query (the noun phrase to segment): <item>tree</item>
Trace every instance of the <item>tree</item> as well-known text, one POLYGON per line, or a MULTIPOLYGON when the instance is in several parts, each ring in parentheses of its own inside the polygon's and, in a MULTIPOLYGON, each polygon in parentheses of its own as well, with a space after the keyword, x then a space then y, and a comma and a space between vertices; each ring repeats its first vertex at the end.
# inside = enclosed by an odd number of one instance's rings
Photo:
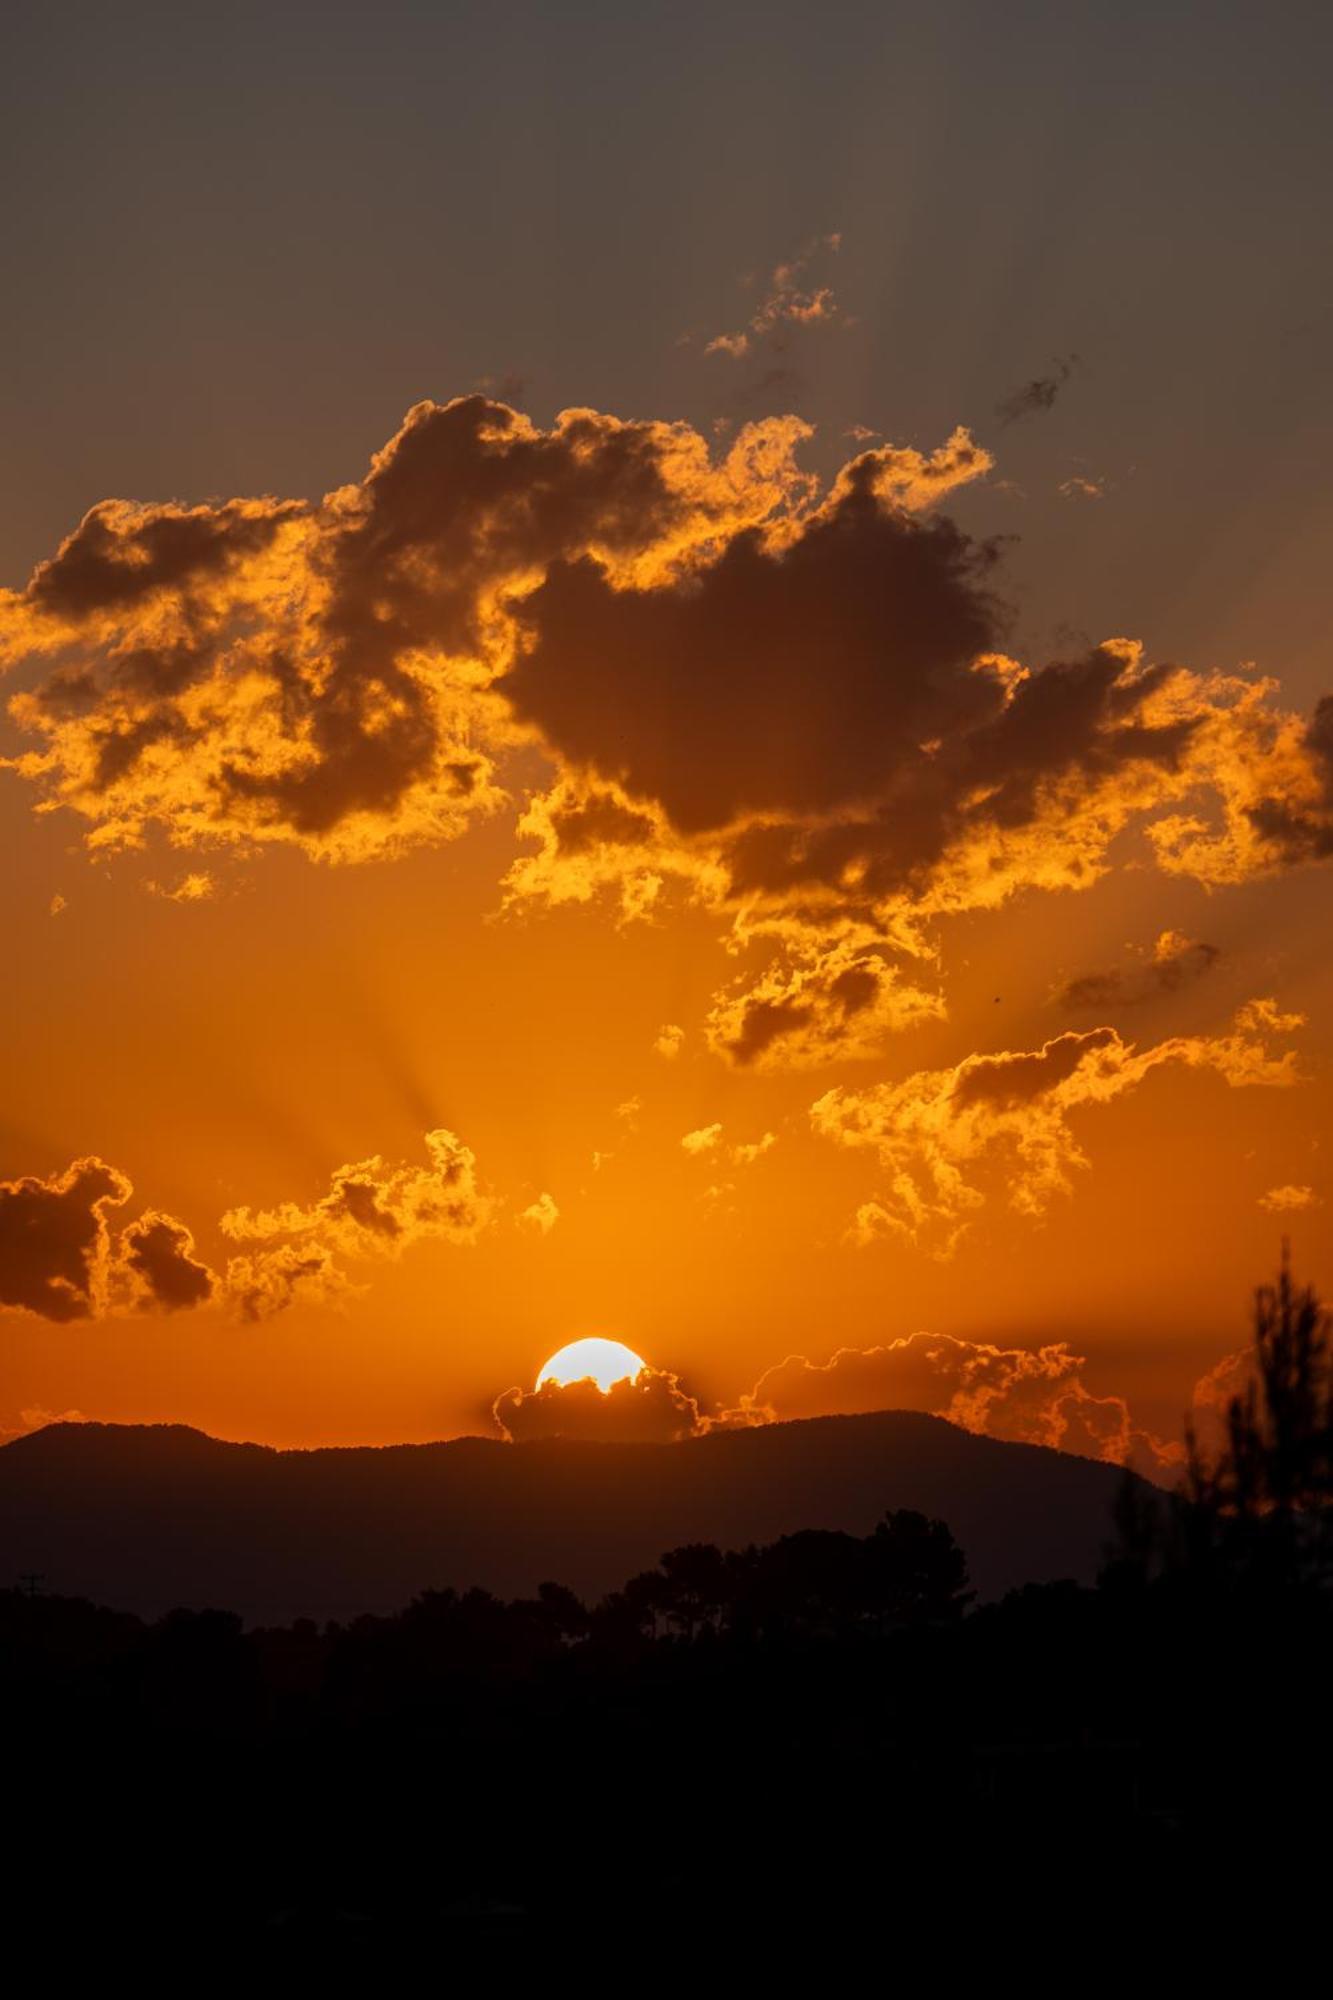
POLYGON ((1296 1286, 1285 1243, 1277 1282, 1257 1288, 1254 1298, 1252 1365, 1248 1381, 1227 1403, 1221 1446, 1209 1453, 1192 1422, 1186 1424, 1187 1470, 1173 1503, 1155 1510, 1126 1490, 1117 1513, 1118 1542, 1106 1574, 1121 1579, 1164 1572, 1196 1581, 1273 1587, 1328 1582, 1333 1568, 1333 1321, 1312 1286, 1296 1286))
POLYGON ((896 1624, 954 1623, 961 1617, 975 1594, 970 1590, 966 1559, 947 1524, 912 1510, 888 1511, 868 1543, 875 1580, 875 1596, 880 1617, 896 1624))

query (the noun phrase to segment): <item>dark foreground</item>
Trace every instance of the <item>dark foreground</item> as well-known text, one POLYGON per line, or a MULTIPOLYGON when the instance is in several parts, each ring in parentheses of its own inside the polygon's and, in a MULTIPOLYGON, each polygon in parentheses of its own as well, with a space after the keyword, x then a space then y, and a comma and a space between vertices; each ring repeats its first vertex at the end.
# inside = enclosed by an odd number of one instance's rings
POLYGON ((562 1591, 507 1606, 481 1595, 427 1594, 395 1617, 248 1631, 226 1613, 176 1613, 151 1625, 78 1601, 0 1593, 0 1691, 7 1719, 7 1820, 18 1841, 5 1880, 11 1928, 90 1945, 104 1958, 173 1952, 377 1967, 399 1952, 458 1966, 535 1952, 553 1968, 676 1962, 682 1973, 702 1954, 816 1950, 835 1984, 858 1951, 930 1943, 952 1961, 980 1925, 1014 1921, 1050 1940, 1093 1920, 1103 1966, 1156 1922, 1215 1930, 1223 1887, 1277 1868, 1287 1892, 1320 1853, 1330 1770, 1327 1701, 1333 1634, 1322 1591, 1212 1588, 1114 1570, 1099 1588, 1038 1586, 964 1615, 948 1532, 901 1515, 885 1529, 879 1581, 856 1566, 874 1540, 804 1535, 754 1556, 750 1591, 728 1598, 728 1567, 712 1551, 686 1551, 591 1616, 562 1591))
POLYGON ((481 1591, 425 1593, 396 1615, 246 1628, 236 1614, 179 1610, 151 1623, 77 1599, 0 1592, 0 1695, 9 1858, 0 1868, 8 1955, 33 1947, 64 1974, 75 1955, 144 1985, 195 1986, 221 1970, 249 1986, 337 1974, 380 1992, 398 1972, 436 1988, 528 1977, 553 1987, 755 1983, 798 1968, 812 1989, 955 1983, 962 1967, 1007 1984, 1195 1983, 1225 1954, 1230 1992, 1245 1969, 1323 1983, 1333 1787, 1333 1325, 1286 1270, 1256 1296, 1254 1383, 1230 1405, 1225 1442, 1207 1459, 1191 1444, 1188 1481, 1170 1501, 1126 1480, 1097 1586, 1045 1582, 976 1606, 962 1552, 943 1523, 900 1508, 865 1536, 817 1528, 729 1554, 695 1541, 591 1607, 555 1584, 506 1601, 481 1591))

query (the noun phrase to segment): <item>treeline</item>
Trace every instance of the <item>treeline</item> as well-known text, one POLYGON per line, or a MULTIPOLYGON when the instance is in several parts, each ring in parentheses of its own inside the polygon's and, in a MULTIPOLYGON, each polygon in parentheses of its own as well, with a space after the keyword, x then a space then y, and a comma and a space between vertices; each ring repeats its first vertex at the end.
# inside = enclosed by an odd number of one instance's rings
POLYGON ((535 1935, 590 1910, 603 1937, 636 1930, 645 1905, 687 1913, 694 1940, 725 1935, 746 1907, 774 1908, 791 1927, 860 1936, 898 1905, 1035 1877, 1070 1898, 1130 1880, 1140 1914, 1279 1857, 1288 1877, 1323 1852, 1333 1768, 1324 1693, 1333 1663, 1333 1385, 1327 1316, 1286 1270, 1257 1296, 1253 1383, 1230 1408, 1224 1446, 1209 1458, 1195 1439, 1182 1492, 1150 1503, 1128 1484, 1097 1589, 1055 1583, 977 1607, 950 1529, 911 1511, 889 1514, 865 1536, 809 1531, 741 1552, 687 1546, 591 1607, 555 1583, 510 1604, 479 1590, 428 1590, 395 1616, 247 1631, 226 1611, 176 1612, 152 1624, 72 1599, 0 1592, 0 1701, 7 1724, 6 1778, 25 1840, 19 1878, 36 1909, 56 1886, 97 1907, 104 1923, 162 1924, 252 1938, 535 1935))

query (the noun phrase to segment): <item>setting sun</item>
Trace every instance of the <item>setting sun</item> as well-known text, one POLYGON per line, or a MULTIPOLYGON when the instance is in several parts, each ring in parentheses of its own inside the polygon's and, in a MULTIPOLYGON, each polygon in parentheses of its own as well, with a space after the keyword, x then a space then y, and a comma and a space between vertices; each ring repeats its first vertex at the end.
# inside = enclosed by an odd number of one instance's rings
POLYGON ((548 1383, 561 1387, 591 1379, 605 1394, 619 1381, 635 1378, 647 1366, 642 1358, 622 1342, 598 1337, 590 1337, 567 1344, 550 1357, 538 1375, 536 1385, 539 1390, 548 1383))

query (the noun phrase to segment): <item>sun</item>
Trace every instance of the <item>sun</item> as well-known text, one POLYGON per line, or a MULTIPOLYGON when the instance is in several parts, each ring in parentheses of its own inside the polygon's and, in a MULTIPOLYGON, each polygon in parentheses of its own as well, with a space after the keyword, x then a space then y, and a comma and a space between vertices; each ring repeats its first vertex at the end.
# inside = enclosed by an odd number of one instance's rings
POLYGON ((569 1343, 549 1358, 538 1375, 536 1385, 538 1391, 548 1383, 561 1386, 591 1379, 604 1394, 616 1383, 637 1376, 647 1365, 640 1356, 622 1342, 600 1337, 589 1337, 569 1343))

